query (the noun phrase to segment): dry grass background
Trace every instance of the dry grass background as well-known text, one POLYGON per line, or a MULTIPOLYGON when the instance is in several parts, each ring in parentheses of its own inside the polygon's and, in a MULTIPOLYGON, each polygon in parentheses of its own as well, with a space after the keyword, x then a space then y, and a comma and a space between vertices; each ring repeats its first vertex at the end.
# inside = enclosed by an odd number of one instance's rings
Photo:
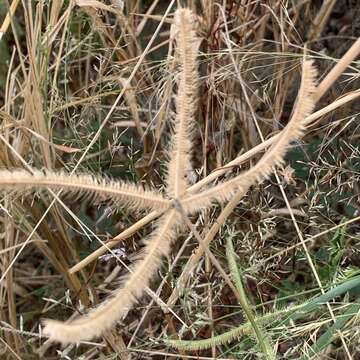
MULTIPOLYGON (((287 124, 300 85, 301 63, 304 50, 317 66, 320 84, 315 95, 317 115, 312 118, 303 141, 295 143, 286 158, 286 165, 266 181, 253 187, 241 201, 235 195, 226 205, 215 207, 191 218, 194 227, 177 241, 151 286, 153 293, 141 300, 116 327, 95 341, 62 347, 46 339, 41 332, 41 318, 67 319, 99 303, 117 288, 143 247, 142 241, 152 230, 149 216, 144 218, 123 208, 114 210, 106 201, 99 204, 86 197, 58 197, 51 192, 25 196, 18 192, 2 194, 0 205, 0 299, 1 359, 189 359, 256 359, 261 351, 253 334, 242 334, 229 342, 210 343, 210 349, 192 350, 185 346, 180 350, 170 346, 166 339, 202 340, 235 329, 247 319, 228 281, 234 275, 226 259, 226 243, 231 239, 245 292, 252 309, 265 331, 277 358, 357 359, 360 355, 357 313, 359 309, 359 190, 360 156, 358 125, 359 63, 355 60, 359 53, 360 7, 357 1, 181 1, 197 14, 198 35, 201 40, 199 60, 200 81, 194 128, 194 152, 188 178, 194 183, 209 175, 212 180, 223 179, 253 166, 277 133, 287 124), (306 312, 303 317, 284 323, 276 323, 280 315, 267 320, 266 314, 285 312, 331 290, 336 294, 306 312), (196 233, 207 245, 207 254, 199 247, 196 233), (210 259, 214 256, 221 272, 210 259)), ((170 28, 178 1, 92 0, 36 1, 0 0, 2 20, 0 50, 0 166, 5 169, 28 168, 82 172, 135 182, 162 190, 171 130, 169 119, 174 118, 174 96, 178 66, 173 56, 175 45, 170 28)))

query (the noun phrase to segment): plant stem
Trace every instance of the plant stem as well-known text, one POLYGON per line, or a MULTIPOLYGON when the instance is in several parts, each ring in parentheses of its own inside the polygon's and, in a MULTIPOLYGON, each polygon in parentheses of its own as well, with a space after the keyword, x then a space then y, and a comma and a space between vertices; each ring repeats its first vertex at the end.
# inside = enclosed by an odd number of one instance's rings
POLYGON ((263 333, 262 329, 261 329, 256 321, 255 316, 247 299, 243 286, 241 279, 241 275, 235 259, 233 244, 230 236, 227 241, 226 253, 231 273, 232 273, 235 283, 235 284, 240 296, 239 302, 248 320, 251 324, 257 338, 258 342, 260 348, 264 354, 266 359, 274 359, 276 358, 267 335, 263 333))

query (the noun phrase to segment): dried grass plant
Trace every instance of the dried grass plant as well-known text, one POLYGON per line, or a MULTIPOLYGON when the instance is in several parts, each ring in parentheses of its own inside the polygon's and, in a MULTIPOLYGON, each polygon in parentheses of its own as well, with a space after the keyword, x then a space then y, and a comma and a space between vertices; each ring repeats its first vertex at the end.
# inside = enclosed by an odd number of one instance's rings
POLYGON ((291 142, 300 138, 306 128, 306 118, 311 115, 314 108, 314 100, 316 72, 311 62, 305 59, 303 60, 301 85, 292 116, 288 124, 280 134, 277 140, 254 167, 232 179, 199 191, 195 194, 187 194, 188 185, 187 176, 191 168, 192 135, 196 105, 198 78, 197 69, 198 40, 193 26, 195 18, 189 9, 181 9, 176 12, 174 22, 174 31, 177 41, 177 52, 180 65, 173 139, 169 154, 166 195, 143 189, 133 184, 97 179, 92 176, 82 175, 70 176, 64 173, 42 172, 34 170, 33 175, 21 170, 12 171, 4 170, 0 171, 0 187, 4 190, 17 190, 46 189, 72 191, 81 194, 91 194, 102 200, 110 200, 115 207, 126 206, 132 209, 155 209, 163 214, 158 221, 157 229, 148 237, 141 257, 131 271, 123 286, 107 301, 81 318, 65 323, 53 320, 45 320, 44 332, 50 339, 66 343, 93 339, 112 327, 116 321, 126 314, 142 295, 158 269, 162 258, 170 253, 172 243, 176 238, 176 233, 186 225, 179 207, 187 216, 209 207, 215 202, 223 204, 238 192, 245 194, 250 187, 270 175, 274 167, 283 164, 286 151, 291 142))
MULTIPOLYGON (((16 222, 9 215, 4 216, 5 248, 0 248, 2 279, 7 282, 0 290, 8 303, 9 320, 14 330, 17 326, 16 305, 12 284, 14 264, 18 258, 14 251, 33 242, 56 271, 65 277, 67 285, 86 307, 98 300, 90 282, 82 287, 80 279, 90 280, 83 268, 151 222, 152 232, 144 238, 144 245, 118 288, 103 303, 81 315, 75 314, 66 322, 46 318, 41 335, 49 338, 40 351, 41 357, 53 340, 64 344, 81 343, 103 336, 122 359, 127 359, 126 346, 119 333, 114 341, 111 330, 147 294, 152 297, 127 346, 131 347, 138 330, 155 300, 164 312, 170 311, 176 317, 173 307, 185 292, 190 276, 205 253, 206 274, 214 268, 242 308, 248 321, 218 335, 214 329, 204 340, 179 340, 171 316, 164 316, 167 327, 160 332, 171 335, 166 344, 181 350, 180 356, 187 357, 184 352, 211 349, 212 358, 216 358, 218 348, 241 336, 255 337, 260 350, 267 359, 275 359, 277 350, 274 344, 277 339, 269 323, 289 327, 291 322, 302 318, 298 313, 307 314, 326 302, 331 324, 310 350, 317 354, 327 346, 335 333, 339 335, 344 351, 348 351, 341 329, 359 307, 354 303, 340 318, 328 302, 356 287, 360 278, 354 277, 331 289, 324 289, 303 238, 293 214, 303 214, 292 209, 283 192, 286 207, 282 212, 292 218, 300 241, 282 251, 287 252, 301 245, 322 295, 298 305, 258 315, 238 269, 236 256, 229 234, 227 252, 230 276, 210 249, 210 244, 243 197, 274 173, 279 187, 283 191, 276 170, 285 166, 285 156, 294 143, 299 141, 321 117, 359 97, 359 90, 351 92, 315 112, 315 105, 360 52, 359 38, 321 82, 317 84, 318 73, 306 47, 303 56, 291 58, 292 72, 301 74, 292 110, 285 117, 288 123, 280 130, 274 126, 275 134, 266 140, 262 138, 252 104, 257 103, 256 94, 249 98, 237 56, 233 52, 229 33, 239 34, 240 40, 245 43, 249 37, 262 38, 271 11, 264 3, 265 15, 257 18, 255 5, 249 2, 236 14, 242 19, 253 19, 243 26, 230 30, 223 8, 217 5, 200 5, 206 10, 203 17, 196 17, 190 8, 178 8, 173 17, 167 17, 175 1, 170 1, 163 17, 151 14, 159 1, 154 1, 140 22, 135 21, 131 12, 126 15, 121 2, 113 1, 107 5, 99 1, 75 0, 60 17, 62 5, 54 1, 49 14, 49 26, 43 39, 41 34, 44 4, 39 2, 34 15, 32 6, 23 2, 27 27, 28 65, 22 58, 16 72, 21 72, 26 80, 20 91, 26 100, 17 121, 10 105, 1 110, 0 117, 6 119, 0 144, 0 190, 4 195, 4 207, 22 221, 21 227, 30 234, 23 244, 16 243, 16 222), (170 127, 172 135, 167 155, 164 189, 157 189, 150 180, 145 187, 132 182, 81 172, 78 167, 101 134, 122 97, 133 121, 128 121, 137 133, 148 166, 152 166, 165 128, 170 127), (87 92, 93 85, 85 75, 85 98, 57 105, 56 83, 59 79, 66 30, 57 48, 53 42, 61 28, 65 28, 75 4, 87 15, 93 24, 101 46, 112 49, 110 60, 100 64, 99 87, 103 77, 121 86, 121 92, 87 92), (241 133, 249 151, 234 158, 233 142, 220 144, 216 157, 217 168, 208 175, 206 154, 209 138, 208 120, 204 121, 203 178, 194 184, 190 179, 193 171, 200 112, 204 106, 209 117, 210 100, 206 105, 199 101, 204 78, 232 76, 235 70, 238 84, 222 90, 225 95, 223 110, 230 109, 230 94, 240 88, 245 100, 240 103, 241 133), (55 170, 55 149, 70 154, 81 150, 54 144, 46 117, 108 95, 117 95, 110 109, 71 173, 55 170), (68 212, 77 224, 83 225, 66 205, 69 198, 73 201, 86 199, 91 204, 108 204, 110 209, 121 210, 140 216, 139 220, 80 261, 74 247, 65 230, 67 224, 61 215, 60 206, 68 212), (181 247, 193 236, 199 244, 190 256, 165 304, 160 296, 164 280, 154 293, 150 288, 166 258, 170 257, 179 236, 192 233, 181 247), (223 64, 219 75, 212 71, 199 79, 199 60, 207 55, 199 50, 205 28, 210 38, 226 45, 225 51, 218 49, 220 58, 225 54, 231 59, 232 69, 223 64), (155 145, 146 126, 152 122, 152 112, 140 108, 136 91, 139 84, 148 90, 143 92, 149 96, 155 90, 163 95, 164 103, 156 114, 155 145), (150 51, 169 42, 166 70, 170 75, 162 85, 157 84, 148 63, 143 61, 150 51), (50 55, 53 47, 59 52, 53 65, 52 91, 48 103, 42 99, 46 82, 47 55, 38 56, 36 49, 43 48, 46 42, 50 55), (39 160, 31 167, 24 158, 30 147, 27 135, 35 137, 39 143, 39 160), (160 22, 143 51, 139 38, 149 18, 160 22), (162 24, 171 23, 170 39, 151 47, 162 24), (105 14, 110 14, 122 30, 119 42, 105 14), (43 201, 47 209, 44 214, 29 200, 30 194, 43 201), (114 73, 114 77, 106 75, 112 62, 117 66, 131 69, 114 73), (262 151, 264 155, 243 171, 242 164, 262 151), (201 234, 192 222, 196 216, 206 224, 201 234), (172 92, 175 99, 175 115, 168 120, 172 101, 172 92), (14 142, 11 132, 13 128, 24 132, 14 142), (221 158, 225 152, 224 159, 235 158, 223 167, 221 158), (28 211, 36 226, 21 214, 28 211), (175 73, 176 91, 172 91, 172 80, 175 73), (50 202, 45 194, 50 193, 54 200, 50 202), (43 219, 51 213, 49 224, 43 219), (59 232, 52 232, 54 222, 59 232), (213 218, 220 207, 221 211, 217 218, 213 218), (263 142, 251 148, 261 138, 263 142)), ((280 120, 290 85, 280 80, 286 68, 281 62, 273 67, 277 72, 278 95, 274 100, 274 118, 280 120)), ((323 30, 335 2, 315 21, 309 33, 313 39, 323 30)), ((21 332, 2 328, 17 354, 24 345, 21 332)), ((273 32, 279 52, 287 53, 289 43, 284 32, 273 32)), ((14 0, 0 31, 5 33, 20 2, 14 0)), ((211 284, 207 284, 208 318, 213 320, 211 284)), ((9 100, 15 82, 9 75, 6 96, 9 100)), ((121 270, 117 265, 108 279, 114 279, 121 270)), ((210 81, 208 98, 212 97, 210 81)), ((330 229, 341 229, 342 224, 330 229)), ((194 10, 195 2, 189 1, 194 10)), ((16 287, 17 294, 23 290, 16 287)), ((246 53, 241 58, 246 62, 246 53)), ((87 70, 92 67, 88 61, 87 70)))

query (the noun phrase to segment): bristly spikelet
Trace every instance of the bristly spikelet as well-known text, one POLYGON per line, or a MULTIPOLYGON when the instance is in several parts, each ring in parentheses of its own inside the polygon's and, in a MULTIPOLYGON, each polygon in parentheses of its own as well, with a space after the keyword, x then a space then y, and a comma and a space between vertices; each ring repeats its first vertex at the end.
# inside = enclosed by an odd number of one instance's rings
POLYGON ((173 209, 161 219, 159 225, 146 242, 146 245, 142 253, 142 259, 137 262, 125 281, 122 287, 115 292, 114 296, 86 315, 68 323, 54 320, 44 320, 44 334, 51 339, 65 344, 89 340, 100 335, 105 331, 109 329, 130 310, 142 295, 152 279, 155 276, 161 262, 162 257, 170 253, 172 241, 176 238, 176 225, 179 221, 179 214, 173 209))
POLYGON ((209 349, 209 348, 224 345, 242 336, 246 335, 250 335, 253 331, 250 323, 247 323, 227 332, 207 339, 197 340, 173 340, 168 339, 164 340, 165 344, 183 351, 197 351, 209 349))
POLYGON ((170 151, 170 158, 168 166, 167 185, 167 191, 168 195, 174 198, 178 198, 183 195, 188 185, 186 177, 191 169, 191 158, 192 136, 195 122, 194 115, 196 108, 196 99, 198 80, 197 64, 196 60, 198 52, 198 40, 195 33, 194 24, 195 21, 193 13, 188 9, 180 9, 175 12, 173 30, 177 41, 176 54, 176 58, 179 59, 180 71, 178 85, 178 92, 176 98, 176 112, 174 128, 175 128, 170 151))
POLYGON ((53 190, 62 190, 64 194, 69 193, 79 195, 91 196, 93 201, 109 201, 118 207, 128 207, 135 210, 142 210, 149 209, 164 210, 169 207, 169 200, 165 199, 161 194, 150 190, 145 190, 140 186, 128 182, 111 180, 90 175, 80 174, 70 175, 64 172, 56 172, 48 171, 42 172, 38 170, 32 169, 32 174, 24 170, 16 170, 12 171, 6 170, 0 170, 0 187, 1 191, 9 191, 13 190, 25 192, 36 191, 40 191, 49 188, 53 190))
POLYGON ((284 157, 291 142, 302 137, 306 126, 306 118, 312 113, 315 106, 315 100, 314 95, 316 88, 316 69, 312 66, 312 61, 304 60, 302 68, 302 77, 298 97, 291 118, 277 140, 263 156, 256 165, 244 173, 228 181, 226 181, 208 190, 205 190, 195 195, 189 196, 182 201, 183 207, 189 212, 195 211, 200 207, 206 207, 215 201, 223 203, 230 199, 236 191, 246 192, 250 186, 257 182, 262 181, 272 173, 274 166, 281 165, 284 161, 284 157))

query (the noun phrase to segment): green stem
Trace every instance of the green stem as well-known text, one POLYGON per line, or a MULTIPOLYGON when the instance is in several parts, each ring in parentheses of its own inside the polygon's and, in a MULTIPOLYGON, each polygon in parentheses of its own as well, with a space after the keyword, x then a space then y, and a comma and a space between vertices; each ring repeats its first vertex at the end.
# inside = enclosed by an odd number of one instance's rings
POLYGON ((245 293, 241 279, 241 275, 238 267, 236 263, 234 250, 231 238, 232 237, 228 237, 226 251, 226 253, 230 269, 231 272, 234 278, 235 284, 240 296, 239 301, 242 308, 256 335, 258 342, 260 348, 264 354, 266 359, 275 359, 275 355, 271 346, 268 338, 266 334, 264 334, 261 328, 255 320, 255 316, 248 302, 247 297, 245 293))

